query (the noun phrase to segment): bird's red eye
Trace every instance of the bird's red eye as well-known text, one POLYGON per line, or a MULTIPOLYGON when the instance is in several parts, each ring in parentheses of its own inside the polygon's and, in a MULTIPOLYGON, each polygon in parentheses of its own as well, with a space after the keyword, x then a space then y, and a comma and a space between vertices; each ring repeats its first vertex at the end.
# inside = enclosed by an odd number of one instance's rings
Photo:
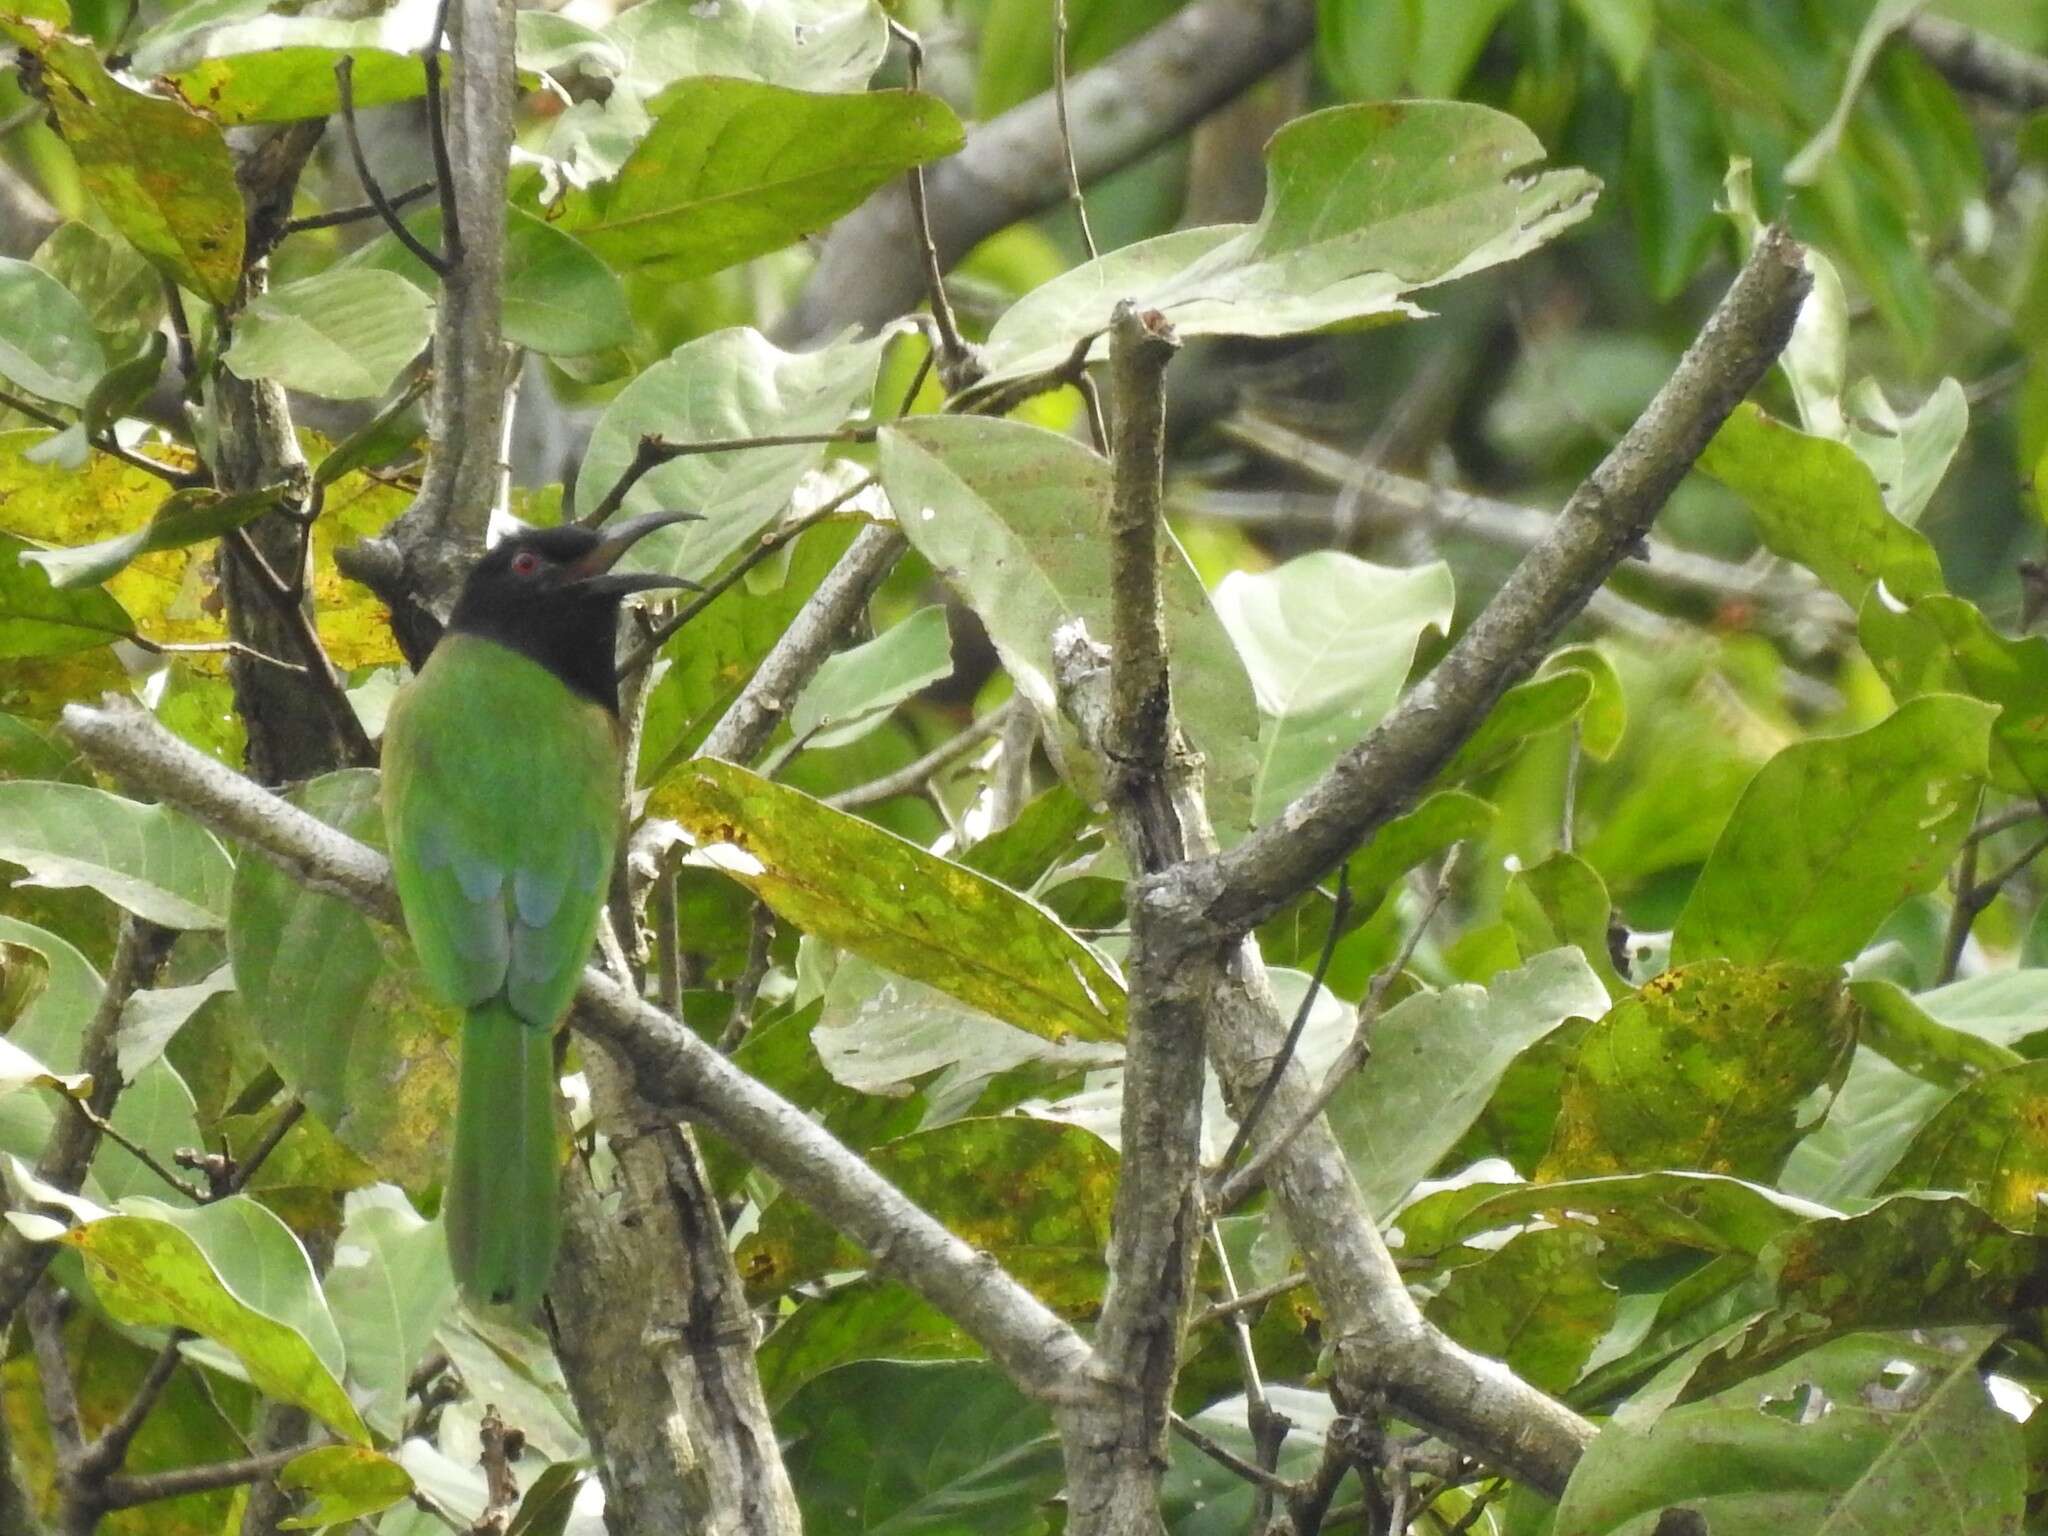
POLYGON ((531 576, 540 568, 540 559, 532 552, 521 552, 514 557, 510 567, 513 573, 520 576, 531 576))

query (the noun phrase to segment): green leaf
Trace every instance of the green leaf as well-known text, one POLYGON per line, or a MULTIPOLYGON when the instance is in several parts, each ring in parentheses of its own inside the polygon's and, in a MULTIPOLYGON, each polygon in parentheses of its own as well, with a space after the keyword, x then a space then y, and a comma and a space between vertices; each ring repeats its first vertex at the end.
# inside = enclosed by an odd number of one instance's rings
POLYGON ((934 606, 921 609, 872 640, 827 658, 792 707, 788 720, 794 736, 817 748, 845 745, 881 726, 897 705, 952 673, 953 661, 945 609, 934 606))
POLYGON ((1678 296, 1710 252, 1720 227, 1714 212, 1728 158, 1710 94, 1676 49, 1644 49, 1636 55, 1644 66, 1632 98, 1624 180, 1654 297, 1665 303, 1678 296))
POLYGON ((1895 1528, 1903 1516, 1915 1530, 1978 1536, 2018 1529, 2026 1491, 2019 1425, 1995 1407, 1977 1368, 1997 1329, 1860 1335, 1835 1341, 1705 1401, 1667 1409, 1645 1427, 1616 1423, 1603 1430, 1578 1464, 1558 1507, 1553 1536, 1648 1536, 1674 1506, 1690 1510, 1717 1536, 1796 1532, 1828 1536, 1895 1528))
POLYGON ((1788 1192, 1837 1205, 1874 1194, 1917 1133, 1953 1091, 1910 1074, 1871 1049, 1859 1046, 1847 1075, 1823 1123, 1797 1146, 1777 1181, 1788 1192))
POLYGON ((1534 133, 1510 116, 1471 103, 1414 101, 1338 107, 1296 118, 1267 144, 1268 197, 1258 223, 1192 229, 1141 241, 1055 278, 1009 309, 990 331, 985 356, 992 381, 1032 373, 1061 364, 1082 337, 1106 331, 1114 305, 1126 298, 1163 313, 1180 335, 1291 335, 1344 324, 1420 315, 1406 293, 1518 258, 1587 215, 1599 183, 1573 169, 1524 174, 1544 153, 1534 133))
POLYGON ((0 781, 0 857, 29 869, 28 883, 62 888, 88 886, 140 917, 176 929, 224 927, 233 862, 212 833, 166 806, 140 804, 94 788, 64 783, 0 781))
POLYGON ((646 266, 669 282, 701 276, 783 247, 850 212, 874 190, 911 167, 956 152, 964 141, 961 124, 937 97, 906 91, 815 94, 747 80, 702 76, 683 80, 657 100, 654 125, 611 181, 567 195, 561 207, 561 223, 614 267, 646 266))
POLYGON ((653 789, 649 813, 678 820, 693 837, 702 857, 745 885, 793 925, 910 978, 922 980, 1004 1021, 1045 1038, 1116 1039, 1124 1028, 1124 989, 1095 953, 1036 904, 989 879, 859 819, 726 763, 700 759, 686 765, 653 789))
POLYGON ((1094 816, 1093 810, 1064 784, 1056 784, 1026 804, 1011 823, 964 850, 958 861, 1016 890, 1027 891, 1052 869, 1095 839, 1080 837, 1094 816))
POLYGON ((1385 1214, 1451 1149, 1481 1112, 1514 1055, 1575 1015, 1598 1015, 1607 1009, 1607 993, 1580 954, 1567 948, 1538 956, 1517 970, 1501 973, 1485 988, 1467 984, 1410 997, 1387 1012, 1373 1027, 1371 1058, 1337 1093, 1328 1110, 1331 1124, 1374 1213, 1385 1214))
POLYGON ((1392 708, 1410 669, 1416 647, 1426 630, 1448 631, 1455 601, 1451 572, 1442 561, 1408 570, 1374 566, 1339 551, 1321 551, 1296 558, 1271 571, 1229 573, 1212 593, 1215 610, 1243 659, 1263 715, 1252 819, 1262 822, 1279 812, 1392 708))
POLYGON ((454 1283, 441 1226, 423 1221, 397 1187, 380 1184, 348 1193, 342 1228, 323 1287, 348 1359, 348 1380, 365 1420, 382 1435, 397 1441, 404 1430, 409 1377, 431 1351, 436 1330, 456 1299, 454 1283))
MULTIPOLYGON (((652 435, 674 443, 733 440, 769 434, 829 433, 866 413, 887 337, 841 343, 803 354, 783 352, 750 328, 732 328, 692 340, 640 374, 615 397, 597 423, 577 478, 576 506, 594 509, 631 464, 642 438, 652 435)), ((638 481, 621 506, 622 515, 670 508, 697 511, 704 520, 654 534, 634 550, 632 565, 703 580, 787 507, 807 473, 825 461, 826 444, 800 444, 687 455, 655 468, 638 481)))
POLYGON ((1534 866, 1513 872, 1502 897, 1502 914, 1515 933, 1518 945, 1527 957, 1568 944, 1579 949, 1612 998, 1618 999, 1634 990, 1616 969, 1610 955, 1608 933, 1612 910, 1605 884, 1591 866, 1574 854, 1558 850, 1534 866))
POLYGON ((1855 981, 1850 989, 1864 1010, 1861 1042, 1897 1066, 1930 1083, 1957 1089, 1986 1075, 2020 1063, 2021 1054, 1990 1038, 1941 1023, 1891 981, 1855 981))
POLYGON ((1896 695, 1902 699, 1930 692, 1963 693, 2001 707, 1992 731, 1991 778, 1999 788, 2034 797, 2048 796, 2048 637, 2009 638, 1999 633, 1973 603, 1945 594, 1929 594, 1904 607, 1874 590, 1861 607, 1858 638, 1896 695))
MULTIPOLYGON (((1093 763, 1056 705, 1050 636, 1062 623, 1080 617, 1098 642, 1110 635, 1109 571, 1099 556, 1107 530, 1110 469, 1098 455, 1067 438, 1017 422, 965 417, 926 417, 895 424, 881 433, 880 470, 904 535, 983 621, 1010 677, 1046 725, 1064 774, 1085 795, 1092 791, 1093 763)), ((1259 730, 1252 688, 1234 645, 1184 556, 1174 547, 1164 557, 1162 581, 1175 712, 1186 734, 1205 759, 1208 810, 1222 842, 1231 843, 1249 826, 1259 730)))
POLYGON ((79 408, 106 367, 105 353, 84 307, 56 278, 29 262, 0 257, 0 376, 34 396, 79 408))
MULTIPOLYGON (((600 259, 572 235, 520 209, 508 207, 502 303, 502 328, 507 342, 553 357, 576 357, 624 345, 633 338, 633 321, 622 283, 600 259)), ((344 268, 388 271, 405 278, 431 300, 438 292, 439 278, 392 234, 388 232, 346 259, 344 268)), ((439 209, 429 206, 406 216, 403 223, 429 250, 440 249, 442 221, 439 209)))
POLYGON ((1554 1394, 1570 1386, 1614 1318, 1616 1293, 1600 1276, 1600 1239, 1589 1231, 1554 1228, 1524 1232, 1480 1263, 1459 1268, 1427 1308, 1428 1318, 1462 1345, 1502 1361, 1533 1386, 1554 1394))
POLYGON ((692 0, 647 0, 620 12, 602 34, 623 60, 615 75, 622 87, 646 96, 689 76, 717 76, 822 91, 861 91, 888 50, 887 16, 870 0, 756 0, 749 4, 708 8, 692 0))
MULTIPOLYGON (((344 1143, 387 1177, 418 1190, 439 1182, 455 1100, 454 1013, 431 997, 404 934, 371 924, 346 902, 310 891, 261 858, 244 858, 236 870, 228 925, 230 954, 242 1008, 280 1077, 344 1143)), ((383 829, 374 772, 345 769, 298 786, 288 795, 299 807, 350 835, 382 847, 383 829)))
POLYGON ((789 1470, 807 1530, 830 1531, 837 1536, 972 1532, 979 1536, 1033 1536, 1044 1529, 1065 1480, 1058 1439, 1045 1409, 1029 1402, 994 1367, 982 1362, 936 1363, 863 1362, 829 1372, 805 1386, 778 1416, 778 1429, 787 1437, 789 1470))
MULTIPOLYGON (((81 952, 58 936, 0 913, 0 942, 25 948, 41 956, 45 967, 43 985, 26 999, 7 1032, 10 1042, 60 1071, 71 1072, 77 1069, 79 1044, 104 990, 100 976, 81 952)), ((41 1149, 39 1144, 25 1155, 36 1156, 41 1149)))
POLYGON ((773 1330, 755 1357, 769 1404, 779 1409, 795 1391, 825 1372, 859 1360, 921 1361, 975 1358, 979 1347, 952 1321, 904 1285, 872 1279, 838 1287, 822 1297, 806 1299, 773 1330))
POLYGON ((412 1495, 414 1481, 398 1463, 375 1451, 356 1446, 331 1445, 316 1448, 293 1459, 277 1472, 277 1485, 285 1491, 312 1497, 304 1512, 278 1521, 278 1529, 320 1529, 374 1514, 412 1495))
POLYGON ((421 54, 429 40, 432 12, 405 4, 359 20, 270 12, 260 5, 210 5, 180 9, 138 39, 133 66, 138 74, 163 77, 186 99, 226 124, 270 123, 331 116, 341 107, 334 66, 345 57, 353 60, 352 99, 359 110, 412 99, 425 91, 421 54))
POLYGON ((1965 392, 1954 378, 1943 378, 1919 408, 1902 418, 1874 380, 1866 379, 1850 392, 1848 403, 1852 413, 1845 423, 1845 438, 1873 472, 1893 515, 1911 527, 1915 524, 1943 478, 1964 437, 1968 423, 1968 404, 1965 392))
POLYGON ((1748 967, 1708 960, 1660 975, 1607 1012, 1585 1036, 1566 1086, 1551 1145, 1536 1173, 1541 1181, 1663 1168, 1690 1168, 1770 1182, 1817 1116, 1805 1101, 1818 1092, 1831 1098, 1847 1069, 1861 1011, 1837 975, 1792 965, 1748 967))
POLYGON ((1579 719, 1581 746, 1585 752, 1600 762, 1609 760, 1621 744, 1627 725, 1627 703, 1620 675, 1607 655, 1597 646, 1584 644, 1564 647, 1547 658, 1538 676, 1549 676, 1568 671, 1583 672, 1592 682, 1592 691, 1579 719))
POLYGON ((62 284, 86 312, 89 322, 109 356, 128 356, 142 348, 163 317, 165 306, 163 282, 153 267, 131 245, 78 221, 66 221, 51 232, 34 254, 34 264, 62 284))
POLYGON ((1985 1075, 1961 1088, 1919 1132, 1880 1186, 1887 1191, 1926 1189, 1958 1190, 2010 1228, 2031 1233, 2040 1225, 2040 1193, 2048 1187, 2048 1129, 2040 1124, 2039 1108, 2048 1092, 2048 1062, 2024 1062, 1985 1075))
POLYGON ((0 533, 0 659, 58 655, 94 648, 133 632, 133 625, 123 608, 110 594, 97 588, 64 591, 53 588, 47 572, 26 558, 43 552, 12 534, 0 533))
POLYGON ((71 151, 81 178, 115 228, 162 272, 216 305, 231 303, 240 280, 244 241, 244 206, 224 136, 216 122, 180 102, 131 90, 113 79, 89 45, 60 34, 43 23, 0 18, 0 31, 37 57, 56 126, 71 151))
POLYGON ((180 1211, 142 1198, 129 1202, 129 1210, 76 1226, 64 1240, 79 1251, 101 1302, 117 1320, 130 1325, 182 1326, 227 1350, 263 1393, 310 1410, 344 1439, 365 1443, 369 1434, 341 1387, 342 1349, 309 1261, 290 1229, 252 1199, 233 1195, 211 1205, 180 1211))
POLYGON ((1698 467, 1740 495, 1748 503, 1762 541, 1775 553, 1808 568, 1854 608, 1859 608, 1880 579, 1894 599, 1906 603, 1944 588, 1939 561, 1926 538, 1891 514, 1870 468, 1846 444, 1801 432, 1746 403, 1738 406, 1698 460, 1698 467))
POLYGON ((1767 762, 1745 790, 1679 917, 1671 947, 1674 964, 1714 955, 1747 962, 1788 961, 1830 966, 1852 958, 1898 903, 1936 887, 1970 827, 1987 756, 1991 708, 1950 694, 1910 700, 1880 724, 1855 734, 1795 743, 1767 762))
MULTIPOLYGON (((36 950, 10 942, 0 942, 0 1030, 11 1030, 47 986, 48 960, 36 950)), ((91 1075, 55 1072, 0 1033, 0 1098, 30 1087, 52 1089, 72 1098, 81 1098, 92 1090, 91 1075)))
POLYGON ((252 300, 237 321, 234 339, 222 362, 244 379, 271 379, 291 389, 340 400, 380 397, 431 338, 433 304, 413 286, 392 273, 347 269, 327 272, 273 289, 252 300))
POLYGON ((81 547, 23 552, 18 558, 42 566, 54 587, 69 589, 99 586, 141 555, 208 541, 249 523, 277 505, 286 488, 281 485, 227 495, 206 487, 187 487, 168 496, 145 524, 128 534, 81 547))
MULTIPOLYGON (((955 1120, 872 1148, 866 1156, 874 1169, 973 1247, 992 1256, 1055 1310, 1078 1316, 1099 1303, 1106 1278, 1105 1258, 1119 1159, 1099 1137, 1071 1125, 1022 1116, 955 1120)), ((785 1198, 768 1207, 755 1231, 735 1245, 735 1263, 753 1296, 775 1296, 836 1270, 864 1267, 862 1251, 799 1203, 785 1198)))
POLYGON ((913 1081, 945 1069, 949 1086, 984 1080, 1027 1063, 1042 1062, 1059 1072, 1114 1065, 1122 1059, 1116 1047, 1088 1047, 1068 1036, 1056 1041, 1012 1027, 931 987, 888 972, 853 955, 840 960, 826 986, 819 1021, 811 1033, 811 1045, 835 1080, 857 1091, 872 1094, 900 1093, 913 1081))
POLYGON ((1595 700, 1596 676, 1586 669, 1568 666, 1519 684, 1506 692, 1440 773, 1439 782, 1457 782, 1474 778, 1501 766, 1530 738, 1560 728, 1581 714, 1595 700))
POLYGON ((1763 1186, 1720 1175, 1677 1172, 1651 1172, 1522 1185, 1474 1184, 1434 1192, 1405 1208, 1400 1215, 1404 1254, 1425 1257, 1481 1235, 1521 1228, 1540 1216, 1562 1225, 1586 1225, 1624 1257, 1684 1247, 1710 1253, 1759 1254, 1773 1240, 1807 1222, 1834 1214, 1826 1209, 1763 1186))

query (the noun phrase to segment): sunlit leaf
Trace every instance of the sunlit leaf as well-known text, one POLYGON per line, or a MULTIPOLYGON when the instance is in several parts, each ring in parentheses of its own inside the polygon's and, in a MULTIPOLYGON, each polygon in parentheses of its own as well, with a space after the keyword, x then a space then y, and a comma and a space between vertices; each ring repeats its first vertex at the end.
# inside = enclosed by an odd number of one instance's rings
POLYGON ((949 675, 954 668, 945 609, 935 606, 921 609, 872 640, 829 657, 794 703, 788 719, 793 734, 814 747, 823 748, 847 744, 883 724, 895 706, 949 675))
POLYGON ((2026 1062, 1992 1072, 1961 1088, 1919 1132, 1881 1185, 1887 1191, 1926 1189, 1959 1190, 2009 1227, 2032 1232, 2041 1222, 2041 1196, 2048 1191, 2048 1128, 2041 1124, 2040 1106, 2048 1099, 2048 1062, 2026 1062))
POLYGON ((752 889, 787 921, 901 974, 929 983, 1001 1019, 1047 1038, 1114 1039, 1122 1034, 1124 990, 1095 954, 1036 904, 977 873, 944 860, 867 822, 730 765, 702 758, 685 765, 654 788, 649 810, 681 822, 714 865, 752 889))
POLYGON ((275 486, 247 492, 226 494, 202 486, 172 492, 142 526, 125 535, 79 547, 24 552, 19 559, 42 566, 54 586, 68 589, 99 586, 141 555, 208 541, 244 526, 277 505, 284 486, 275 486))
POLYGON ((432 329, 433 304, 413 286, 394 274, 373 270, 335 270, 275 288, 253 299, 238 319, 233 343, 222 357, 226 366, 245 379, 272 379, 292 389, 336 399, 373 398, 384 394, 404 367, 427 345, 432 329))
POLYGON ((1602 1279, 1598 1265, 1600 1239, 1588 1231, 1557 1228, 1522 1233, 1480 1264, 1458 1268, 1427 1309, 1429 1318, 1461 1344, 1503 1361, 1533 1385, 1555 1394, 1570 1386, 1615 1314, 1615 1290, 1602 1279))
POLYGON ((85 308, 59 281, 29 262, 0 257, 0 377, 35 396, 73 406, 82 406, 95 380, 105 371, 106 357, 85 308))
POLYGON ((279 1488, 311 1498, 303 1513, 279 1520, 278 1529, 321 1529, 378 1512, 409 1496, 413 1490, 413 1480, 398 1463, 375 1451, 358 1446, 321 1446, 296 1457, 276 1473, 279 1488))
POLYGON ((14 535, 0 532, 0 657, 13 658, 56 654, 98 647, 133 630, 120 604, 104 590, 96 588, 68 591, 53 589, 47 571, 23 557, 43 553, 14 535))
POLYGON ((325 1294, 347 1352, 349 1383, 358 1390, 356 1400, 365 1420, 382 1435, 398 1439, 404 1425, 408 1380, 432 1347, 435 1333, 455 1298, 454 1283, 441 1226, 424 1222, 399 1190, 389 1185, 377 1185, 348 1194, 344 1222, 324 1284, 325 1294))

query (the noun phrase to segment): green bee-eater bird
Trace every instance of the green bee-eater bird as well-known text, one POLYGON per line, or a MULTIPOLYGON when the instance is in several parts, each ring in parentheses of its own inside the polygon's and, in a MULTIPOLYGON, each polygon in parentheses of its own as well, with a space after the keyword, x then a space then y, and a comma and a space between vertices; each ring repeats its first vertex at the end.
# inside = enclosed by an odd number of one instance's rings
POLYGON ((619 834, 623 744, 614 672, 618 611, 627 593, 684 583, 663 576, 613 573, 614 564, 641 536, 690 514, 656 513, 615 523, 601 533, 571 526, 525 531, 501 541, 470 571, 442 640, 390 707, 383 742, 382 802, 387 838, 407 927, 431 986, 465 1011, 453 1156, 442 1209, 455 1277, 471 1301, 529 1310, 547 1287, 558 1233, 553 1031, 568 1007, 596 934, 619 834))

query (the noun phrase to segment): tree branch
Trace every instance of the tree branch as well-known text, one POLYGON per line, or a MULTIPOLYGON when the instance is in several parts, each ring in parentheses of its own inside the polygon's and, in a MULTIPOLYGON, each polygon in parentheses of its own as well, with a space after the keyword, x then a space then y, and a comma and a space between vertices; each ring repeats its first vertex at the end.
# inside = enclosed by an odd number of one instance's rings
MULTIPOLYGON (((1093 183, 1175 137, 1305 47, 1313 36, 1315 7, 1309 0, 1198 0, 1071 82, 1065 96, 1073 134, 1060 132, 1058 96, 1050 90, 975 128, 960 153, 928 170, 926 202, 938 262, 948 268, 988 235, 1058 204, 1069 195, 1066 147, 1071 141, 1078 180, 1093 183)), ((881 190, 830 232, 807 286, 777 333, 785 345, 827 337, 852 324, 872 331, 914 307, 923 295, 922 270, 901 257, 920 237, 908 194, 901 186, 881 190)))
POLYGON ((375 592, 391 609, 393 629, 409 659, 423 659, 484 535, 498 493, 509 359, 501 327, 508 157, 515 91, 512 6, 508 0, 450 0, 447 10, 449 56, 457 61, 446 96, 447 176, 442 192, 455 217, 444 219, 444 240, 451 256, 442 279, 436 316, 430 454, 418 497, 383 534, 338 552, 343 571, 375 592))
POLYGON ((1999 102, 2017 111, 2030 112, 2048 108, 2048 61, 1953 20, 1924 14, 1907 23, 1905 34, 1954 88, 1999 102))
POLYGON ((1372 831, 1405 808, 1478 725, 1504 691, 1538 664, 1548 643, 1640 541, 1665 501, 1736 404, 1764 374, 1784 344, 1810 281, 1800 248, 1780 227, 1767 231, 1676 370, 1628 432, 1569 500, 1548 536, 1529 553, 1441 661, 1372 732, 1272 821, 1227 852, 1176 871, 1174 898, 1218 940, 1248 931, 1307 889, 1372 831))
MULTIPOLYGON (((596 969, 586 969, 578 996, 577 1023, 627 1064, 641 1097, 654 1108, 709 1125, 755 1159, 787 1189, 875 1256, 879 1268, 903 1280, 977 1339, 1027 1393, 1053 1404, 1072 1399, 1089 1351, 1078 1335, 992 1262, 936 1222, 801 1111, 738 1070, 684 1026, 596 969)), ((341 896, 376 918, 398 921, 396 896, 384 856, 326 826, 180 741, 133 701, 113 694, 100 706, 68 705, 61 729, 97 765, 191 814, 210 829, 248 844, 308 887, 341 896)))

